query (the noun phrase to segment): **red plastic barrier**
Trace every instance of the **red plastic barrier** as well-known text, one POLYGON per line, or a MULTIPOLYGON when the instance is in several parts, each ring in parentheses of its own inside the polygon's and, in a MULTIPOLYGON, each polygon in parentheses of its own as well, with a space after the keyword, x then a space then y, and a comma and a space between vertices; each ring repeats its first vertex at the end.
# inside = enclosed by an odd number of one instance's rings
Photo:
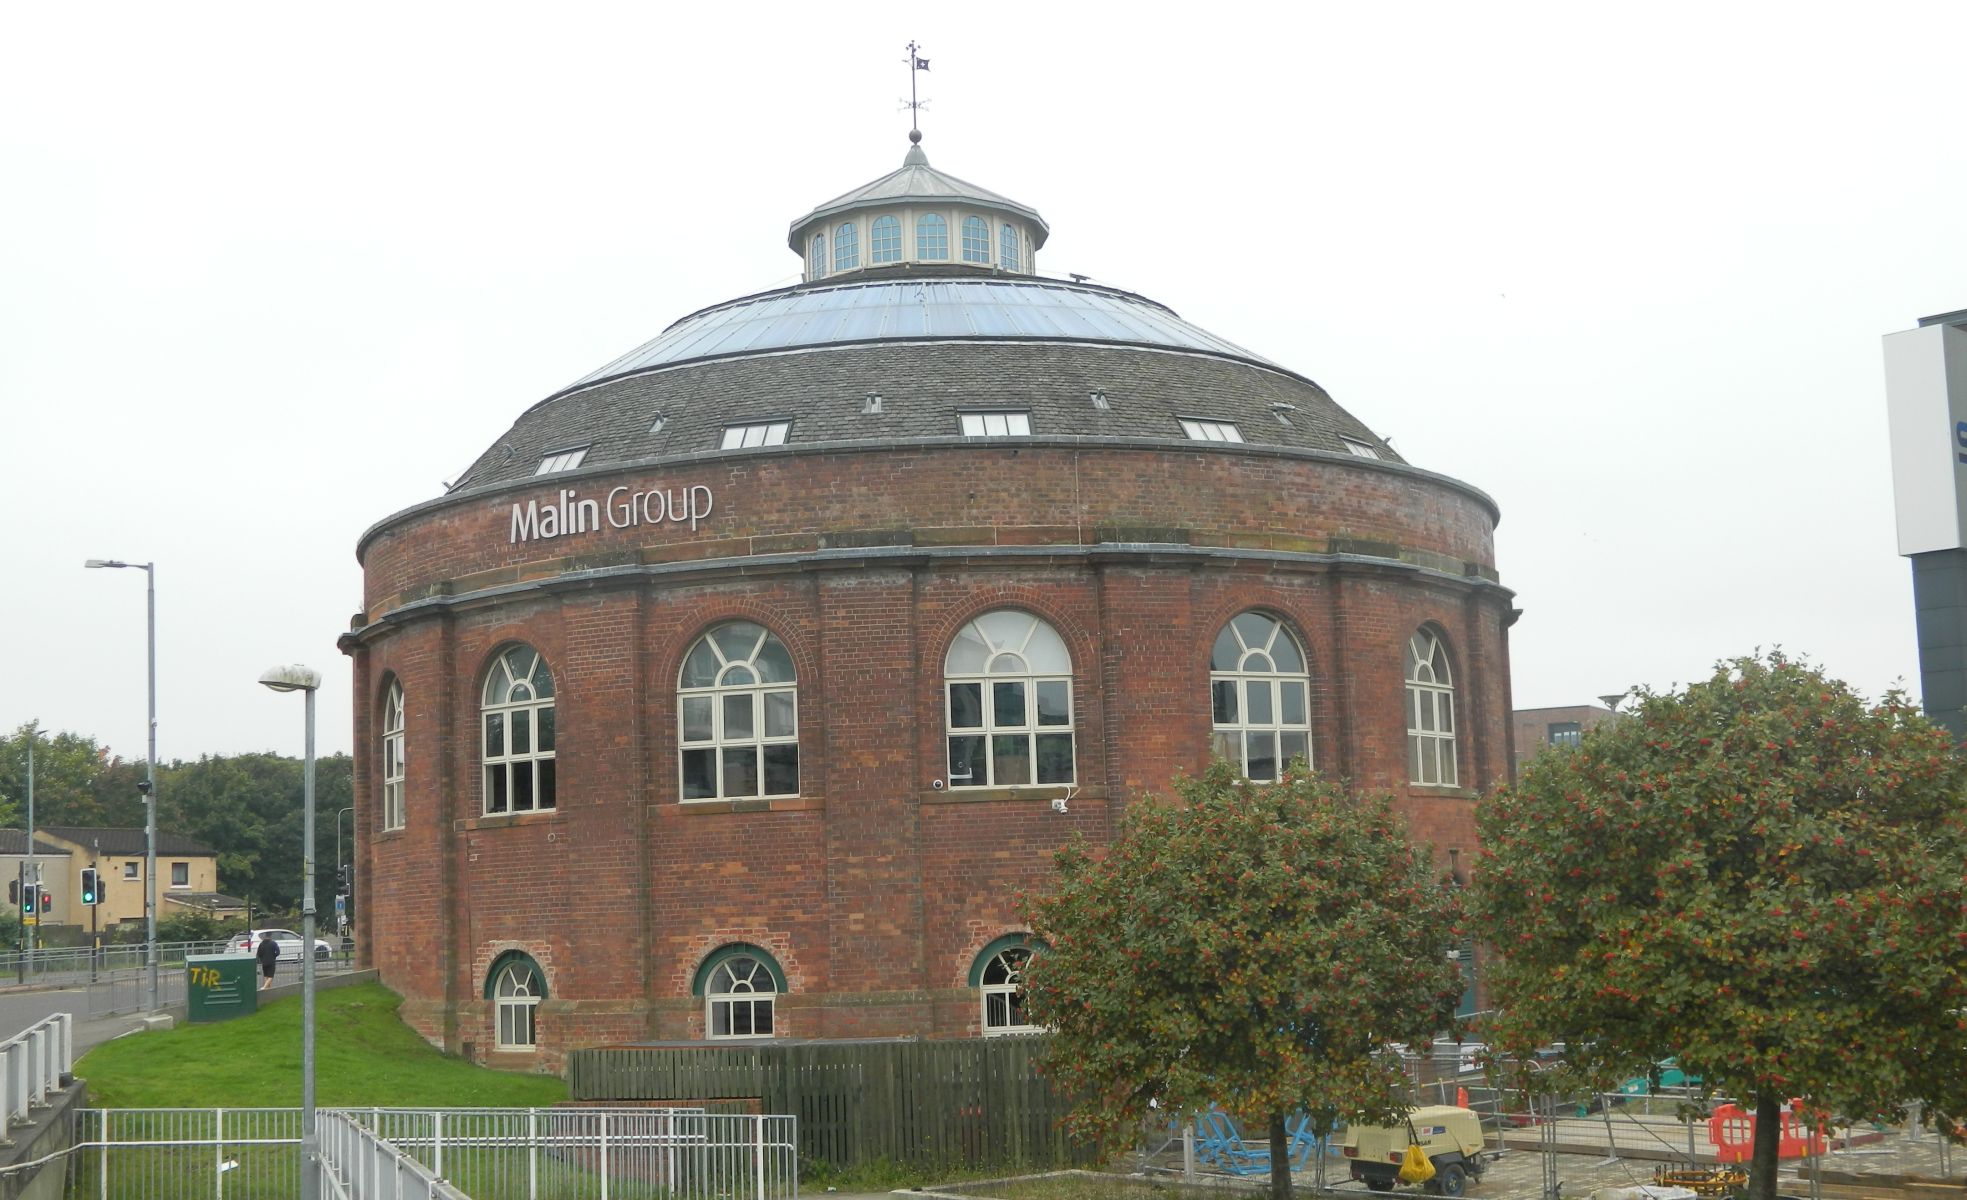
MULTIPOLYGON (((1722 1163, 1747 1162, 1752 1156, 1756 1118, 1734 1103, 1717 1107, 1708 1122, 1709 1135, 1716 1148, 1718 1161, 1722 1163)), ((1826 1152, 1827 1143, 1822 1122, 1806 1127, 1797 1111, 1801 1101, 1792 1100, 1781 1114, 1778 1154, 1779 1159, 1801 1158, 1826 1152)))

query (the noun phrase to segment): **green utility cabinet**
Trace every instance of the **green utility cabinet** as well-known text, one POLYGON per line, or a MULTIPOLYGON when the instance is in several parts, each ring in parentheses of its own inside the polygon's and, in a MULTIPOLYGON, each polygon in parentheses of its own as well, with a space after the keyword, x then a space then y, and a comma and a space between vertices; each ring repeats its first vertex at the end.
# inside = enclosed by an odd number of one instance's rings
POLYGON ((214 1022, 254 1013, 257 1009, 256 960, 253 956, 240 954, 188 955, 186 959, 188 1019, 192 1022, 214 1022))

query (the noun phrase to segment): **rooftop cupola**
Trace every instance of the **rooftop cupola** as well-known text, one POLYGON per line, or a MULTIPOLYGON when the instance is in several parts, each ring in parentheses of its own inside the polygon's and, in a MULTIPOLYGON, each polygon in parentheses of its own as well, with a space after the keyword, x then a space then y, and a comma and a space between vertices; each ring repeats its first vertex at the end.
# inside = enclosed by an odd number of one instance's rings
POLYGON ((824 203, 790 225, 789 247, 804 257, 806 283, 857 273, 931 266, 973 270, 980 273, 1035 275, 1035 254, 1048 237, 1049 228, 1035 209, 933 168, 921 146, 920 130, 910 131, 911 146, 899 169, 824 203))

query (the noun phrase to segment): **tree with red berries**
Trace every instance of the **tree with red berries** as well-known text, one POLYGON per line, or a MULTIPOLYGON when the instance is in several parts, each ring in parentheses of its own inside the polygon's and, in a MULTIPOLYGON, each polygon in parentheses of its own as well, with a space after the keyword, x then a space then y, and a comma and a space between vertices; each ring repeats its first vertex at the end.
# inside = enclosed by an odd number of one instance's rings
POLYGON ((1757 1115, 1748 1198, 1775 1200, 1782 1105, 1800 1099, 1807 1111, 1875 1119, 1921 1100, 1948 1130, 1967 1110, 1967 767, 1947 736, 1895 693, 1873 706, 1815 668, 1775 653, 1720 663, 1712 677, 1671 695, 1642 692, 1626 718, 1593 729, 1578 747, 1539 753, 1518 784, 1483 801, 1477 813, 1483 848, 1473 889, 1480 925, 1501 955, 1487 981, 1500 1008, 1492 1039, 1515 1050, 1562 1039, 1575 1070, 1601 1088, 1672 1055, 1713 1094, 1733 1096, 1757 1115))
POLYGON ((1054 1032, 1046 1068, 1075 1100, 1066 1128, 1079 1139, 1105 1142, 1132 1133, 1153 1110, 1164 1118, 1198 1113, 1216 1104, 1261 1119, 1268 1133, 1273 1198, 1291 1196, 1286 1119, 1304 1111, 1322 1135, 1341 1117, 1396 1122, 1405 1111, 1401 1064, 1381 1051, 1389 1041, 1424 1045, 1450 1023, 1464 983, 1448 952, 1464 937, 1459 902, 1409 840, 1384 798, 1359 798, 1295 765, 1274 785, 1246 781, 1220 760, 1202 778, 1177 781, 1181 804, 1144 800, 1128 808, 1115 843, 1100 853, 1077 841, 1059 852, 1056 889, 1024 903, 1032 931, 1048 945, 1025 969, 1028 1014, 1054 1032))

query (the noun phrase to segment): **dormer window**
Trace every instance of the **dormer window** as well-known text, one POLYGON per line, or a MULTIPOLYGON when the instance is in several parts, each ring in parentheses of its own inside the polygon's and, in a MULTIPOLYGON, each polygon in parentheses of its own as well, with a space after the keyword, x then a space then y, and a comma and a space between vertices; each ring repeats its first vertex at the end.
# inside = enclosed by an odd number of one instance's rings
POLYGON ((1234 422, 1206 419, 1178 418, 1186 437, 1192 440, 1213 442, 1240 443, 1244 440, 1239 428, 1234 422))
POLYGON ((1009 222, 1001 226, 1000 238, 999 265, 1006 271, 1021 271, 1020 239, 1016 229, 1009 222))
POLYGON ((962 261, 986 265, 990 263, 990 239, 987 225, 980 217, 970 216, 964 219, 962 226, 962 261))
POLYGON ((1031 432, 1029 411, 983 411, 965 412, 960 414, 963 437, 990 437, 1029 436, 1031 432))
POLYGON ((740 425, 726 426, 723 430, 720 448, 725 450, 786 444, 789 431, 789 421, 777 421, 740 425))
POLYGON ((870 264, 875 265, 898 262, 902 257, 900 225, 898 219, 890 215, 883 215, 874 221, 871 229, 870 246, 870 264))
POLYGON ((588 446, 583 446, 557 451, 544 455, 535 472, 536 476, 545 475, 570 470, 579 466, 584 459, 588 446))
POLYGON ((833 269, 837 272, 855 269, 859 266, 858 238, 856 226, 852 222, 840 225, 835 234, 834 260, 833 269))
POLYGON ((917 257, 922 260, 946 260, 950 257, 947 221, 937 213, 924 213, 918 219, 916 237, 917 257))
POLYGON ((808 270, 809 278, 821 278, 826 272, 826 239, 824 233, 815 235, 812 239, 808 270))
POLYGON ((1366 442, 1341 435, 1340 440, 1347 451, 1355 456, 1376 460, 1382 457, 1376 448, 1366 442))

